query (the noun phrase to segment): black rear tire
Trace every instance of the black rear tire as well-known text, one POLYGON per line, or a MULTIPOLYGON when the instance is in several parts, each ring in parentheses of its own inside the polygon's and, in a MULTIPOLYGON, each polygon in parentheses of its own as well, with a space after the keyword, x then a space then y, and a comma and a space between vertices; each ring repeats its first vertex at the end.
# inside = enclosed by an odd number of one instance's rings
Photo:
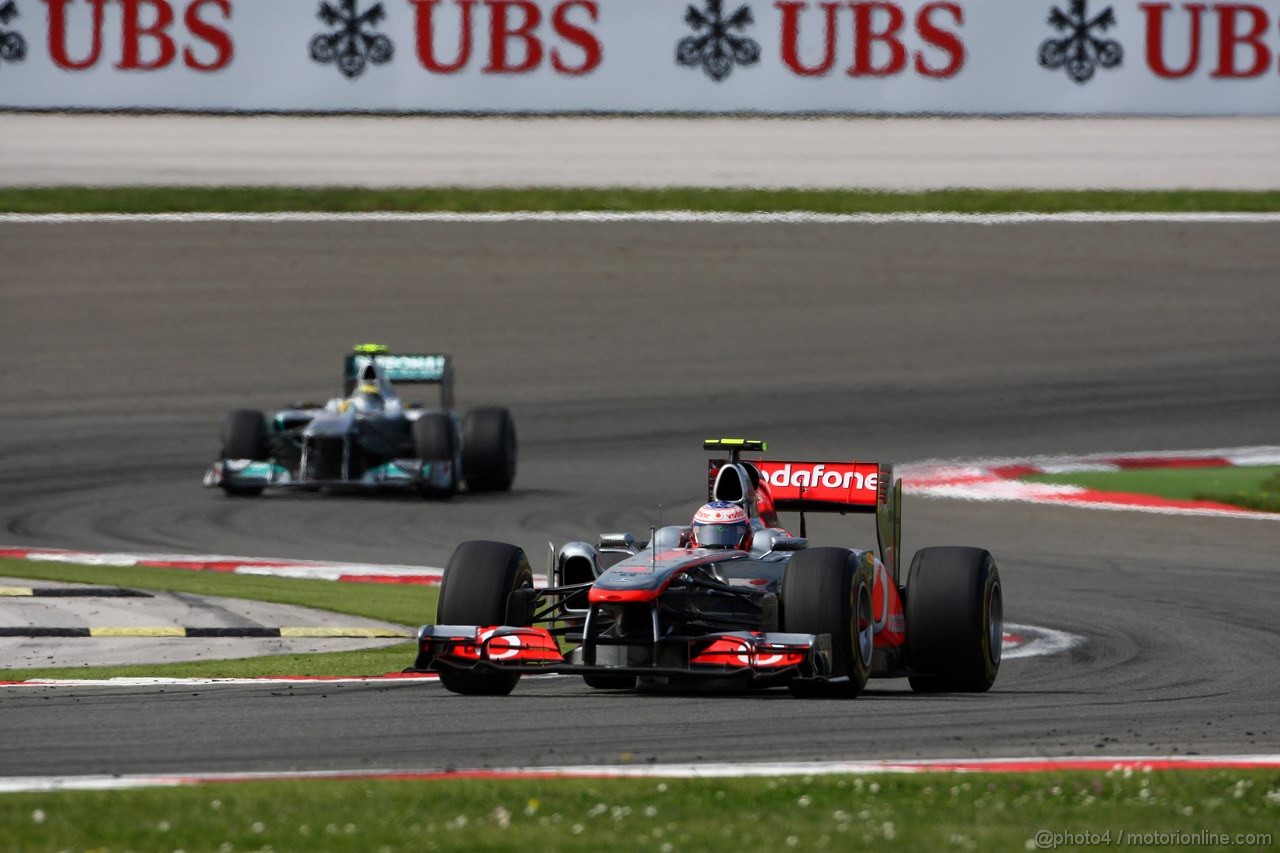
MULTIPOLYGON (((265 417, 262 412, 255 410, 235 410, 225 414, 220 431, 222 444, 221 459, 248 459, 256 461, 267 461, 270 456, 269 434, 265 417)), ((249 497, 261 495, 263 487, 224 484, 222 488, 227 495, 235 497, 249 497)))
MULTIPOLYGON (((451 558, 443 576, 436 619, 437 624, 487 627, 506 625, 515 627, 509 619, 509 612, 514 615, 516 608, 508 608, 508 601, 513 590, 534 585, 532 571, 525 553, 517 546, 491 541, 467 541, 458 546, 451 558)), ((439 672, 442 685, 451 692, 467 695, 508 695, 521 678, 519 673, 452 670, 443 666, 439 672)))
POLYGON ((796 553, 785 568, 781 588, 782 621, 786 632, 831 636, 831 677, 848 679, 837 682, 792 684, 794 695, 817 698, 853 698, 861 692, 869 678, 874 648, 874 628, 872 608, 873 573, 852 551, 841 548, 813 548, 796 553))
POLYGON ((969 547, 937 547, 918 550, 911 565, 906 592, 907 665, 913 674, 908 678, 913 691, 924 693, 951 692, 986 692, 995 681, 1000 665, 1003 636, 1003 612, 1002 593, 998 570, 990 553, 982 549, 969 547))
POLYGON ((464 474, 468 488, 473 491, 509 491, 515 478, 517 461, 517 441, 514 423, 508 409, 495 407, 477 409, 468 413, 464 419, 462 453, 464 474))
POLYGON ((442 490, 433 488, 426 493, 435 497, 448 497, 456 493, 458 484, 457 455, 457 432, 452 417, 445 413, 433 413, 423 415, 411 424, 415 456, 425 462, 434 462, 447 461, 452 469, 449 485, 442 490))

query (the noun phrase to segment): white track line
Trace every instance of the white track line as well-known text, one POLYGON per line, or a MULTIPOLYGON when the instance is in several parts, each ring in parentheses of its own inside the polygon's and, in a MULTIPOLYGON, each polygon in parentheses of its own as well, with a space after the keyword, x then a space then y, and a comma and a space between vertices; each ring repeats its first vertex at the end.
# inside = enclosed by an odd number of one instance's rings
MULTIPOLYGON (((167 568, 244 575, 254 575, 332 581, 352 581, 363 578, 387 582, 402 581, 408 583, 439 584, 445 569, 435 567, 332 562, 211 555, 140 553, 113 553, 41 548, 28 548, 0 546, 0 557, 38 562, 52 562, 91 566, 167 568)), ((534 574, 534 584, 545 585, 549 582, 545 575, 534 574)))
MULTIPOLYGON (((137 566, 207 571, 234 574, 335 581, 371 578, 387 583, 389 579, 437 585, 443 576, 444 569, 434 567, 330 562, 210 555, 138 553, 107 553, 41 548, 20 548, 0 546, 0 557, 40 562, 52 562, 91 566, 128 567, 137 566)), ((535 582, 546 583, 544 576, 535 575, 535 582)))
POLYGON ((461 224, 562 223, 618 224, 623 223, 723 224, 793 224, 814 225, 945 224, 980 225, 1160 223, 1199 224, 1280 224, 1280 213, 1154 213, 1086 212, 974 214, 933 212, 882 214, 830 214, 811 212, 748 213, 681 211, 599 212, 583 211, 557 212, 523 211, 486 213, 413 213, 391 212, 350 213, 175 213, 153 214, 30 214, 0 213, 0 224, 122 224, 145 223, 173 224, 218 223, 287 224, 330 223, 456 223, 461 224))
POLYGON ((956 759, 806 762, 567 766, 479 769, 374 770, 164 774, 0 777, 0 793, 53 792, 76 790, 114 790, 151 787, 172 787, 205 784, 272 781, 377 780, 425 781, 470 778, 505 779, 558 778, 659 778, 711 779, 942 772, 1058 772, 1070 769, 1106 772, 1160 769, 1267 769, 1280 767, 1280 755, 1249 755, 1237 756, 1055 757, 956 759))

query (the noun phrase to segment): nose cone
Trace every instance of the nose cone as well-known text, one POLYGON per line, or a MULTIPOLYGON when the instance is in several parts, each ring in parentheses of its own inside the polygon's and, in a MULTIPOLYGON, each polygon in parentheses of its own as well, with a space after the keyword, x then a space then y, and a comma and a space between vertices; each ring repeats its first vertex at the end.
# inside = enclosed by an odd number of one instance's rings
POLYGON ((342 413, 328 412, 317 415, 307 426, 304 431, 304 435, 308 437, 340 437, 351 431, 355 416, 354 412, 349 411, 342 413))

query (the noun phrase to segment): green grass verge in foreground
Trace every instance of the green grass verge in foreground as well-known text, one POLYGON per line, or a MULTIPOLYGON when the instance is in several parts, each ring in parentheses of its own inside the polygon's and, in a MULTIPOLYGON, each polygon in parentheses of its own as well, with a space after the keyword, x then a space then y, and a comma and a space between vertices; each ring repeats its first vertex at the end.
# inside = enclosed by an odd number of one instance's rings
POLYGON ((1100 491, 1144 494, 1173 499, 1213 501, 1258 510, 1280 512, 1280 466, 1240 466, 1230 467, 1136 469, 1111 472, 1082 472, 1025 476, 1021 479, 1031 482, 1079 486, 1100 491))
POLYGON ((72 187, 64 188, 0 188, 0 212, 33 213, 290 212, 385 212, 627 211, 674 210, 745 212, 897 213, 938 211, 973 213, 1091 211, 1142 212, 1280 212, 1280 192, 1183 190, 1161 191, 1016 191, 957 189, 904 193, 861 190, 739 189, 670 188, 666 189, 472 188, 377 189, 346 187, 308 188, 238 187, 72 187))
MULTIPOLYGON (((415 585, 357 584, 146 567, 89 566, 49 562, 0 559, 0 577, 8 577, 94 584, 245 599, 302 606, 382 620, 412 627, 434 620, 439 588, 415 585)), ((29 669, 0 669, 6 679, 96 677, 248 677, 260 675, 379 675, 400 670, 412 663, 414 653, 413 642, 370 650, 166 664, 146 664, 116 667, 88 667, 29 669)))
POLYGON ((1189 771, 1122 774, 1104 773, 991 774, 698 780, 453 780, 439 782, 303 781, 103 792, 0 795, 0 826, 6 827, 6 845, 21 850, 97 849, 102 850, 506 850, 510 849, 651 851, 836 850, 885 847, 897 850, 1034 850, 1037 832, 1112 835, 1108 844, 1059 843, 1058 847, 1186 848, 1187 842, 1144 843, 1128 833, 1226 833, 1233 849, 1274 849, 1280 805, 1280 771, 1189 771))

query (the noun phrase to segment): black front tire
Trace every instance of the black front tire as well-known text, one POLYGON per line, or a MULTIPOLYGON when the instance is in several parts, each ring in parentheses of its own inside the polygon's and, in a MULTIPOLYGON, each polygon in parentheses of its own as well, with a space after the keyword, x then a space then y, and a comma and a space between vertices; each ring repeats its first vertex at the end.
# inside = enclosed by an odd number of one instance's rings
POLYGON ((851 550, 840 548, 813 548, 796 553, 785 568, 781 588, 781 601, 784 630, 788 632, 831 636, 831 677, 842 680, 823 683, 806 682, 792 686, 794 695, 817 698, 853 698, 861 692, 869 679, 874 647, 874 625, 872 609, 873 573, 851 550))
MULTIPOLYGON (((270 456, 270 441, 266 419, 262 412, 255 410, 235 410, 225 414, 220 431, 222 444, 221 459, 248 459, 256 461, 267 461, 270 456)), ((224 491, 228 496, 239 497, 259 496, 263 491, 263 487, 249 486, 222 485, 224 491)))
POLYGON ((422 416, 412 423, 412 432, 415 456, 425 462, 438 462, 447 461, 452 469, 450 482, 443 490, 434 488, 428 490, 427 495, 437 497, 448 497, 456 493, 458 484, 457 457, 457 432, 452 417, 445 413, 433 413, 422 416))
POLYGON ((913 674, 909 678, 912 690, 923 693, 954 692, 987 692, 995 681, 1000 665, 1003 636, 1003 599, 998 569, 990 553, 982 549, 969 547, 937 547, 918 550, 911 565, 906 592, 907 664, 913 674))
MULTIPOLYGON (((517 608, 508 608, 508 600, 515 590, 533 585, 532 569, 523 550, 513 545, 488 541, 467 541, 458 546, 450 560, 443 577, 437 612, 437 624, 488 627, 505 625, 517 627, 509 620, 517 608)), ((465 695, 508 695, 520 679, 519 673, 460 670, 442 667, 439 672, 442 684, 449 691, 465 695)))
POLYGON ((462 452, 464 475, 469 489, 473 491, 509 491, 515 478, 517 461, 517 437, 513 419, 506 408, 477 408, 466 415, 463 425, 463 447, 462 452))
POLYGON ((220 433, 223 447, 222 459, 250 459, 256 461, 264 461, 268 459, 270 450, 268 429, 265 417, 262 412, 254 410, 235 410, 228 413, 223 420, 220 433))

